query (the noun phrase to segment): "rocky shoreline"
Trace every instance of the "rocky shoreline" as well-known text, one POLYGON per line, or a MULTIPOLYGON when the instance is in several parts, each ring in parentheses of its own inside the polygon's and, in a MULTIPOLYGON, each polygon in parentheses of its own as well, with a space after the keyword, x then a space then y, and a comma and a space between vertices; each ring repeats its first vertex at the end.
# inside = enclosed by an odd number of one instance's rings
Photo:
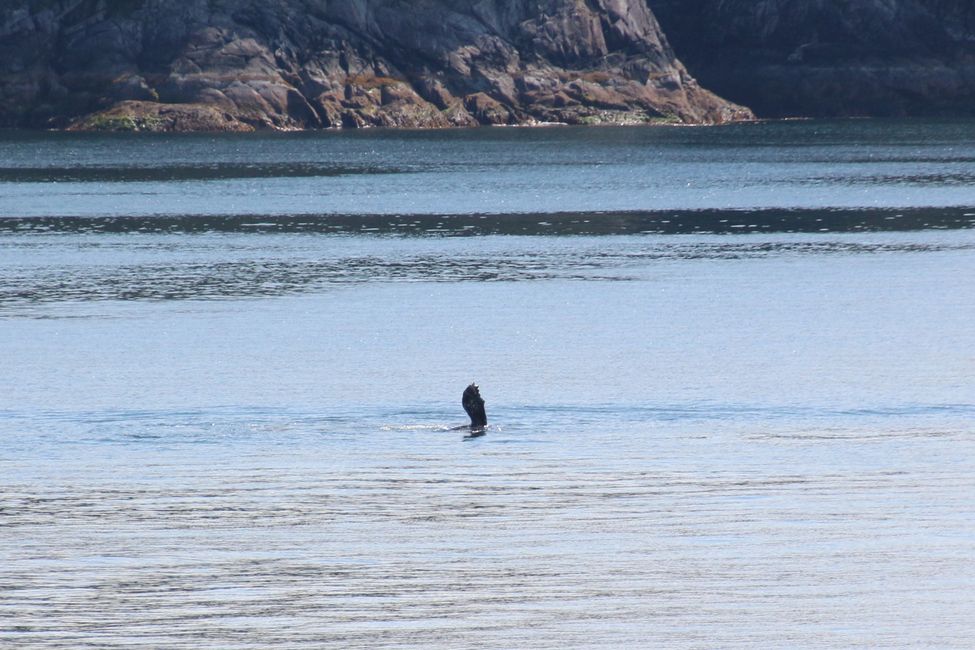
POLYGON ((380 127, 433 128, 551 123, 580 124, 712 124, 753 118, 751 111, 703 89, 679 62, 644 0, 554 0, 530 2, 355 0, 336 4, 322 0, 140 0, 110 3, 102 0, 55 0, 2 10, 0 20, 0 125, 81 130, 229 131, 380 127))
POLYGON ((0 7, 0 127, 84 130, 163 131, 232 131, 356 128, 442 128, 486 125, 593 124, 717 124, 761 118, 793 117, 975 114, 975 4, 959 0, 426 0, 9 0, 0 7))

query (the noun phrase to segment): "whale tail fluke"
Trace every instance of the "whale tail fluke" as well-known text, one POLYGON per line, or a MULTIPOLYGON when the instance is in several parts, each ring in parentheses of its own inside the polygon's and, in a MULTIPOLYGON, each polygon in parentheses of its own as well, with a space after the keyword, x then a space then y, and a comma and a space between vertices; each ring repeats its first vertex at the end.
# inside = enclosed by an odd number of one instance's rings
POLYGON ((483 427, 487 425, 487 420, 484 406, 485 402, 481 396, 477 385, 472 382, 465 390, 462 397, 462 404, 464 408, 471 420, 471 427, 483 427))

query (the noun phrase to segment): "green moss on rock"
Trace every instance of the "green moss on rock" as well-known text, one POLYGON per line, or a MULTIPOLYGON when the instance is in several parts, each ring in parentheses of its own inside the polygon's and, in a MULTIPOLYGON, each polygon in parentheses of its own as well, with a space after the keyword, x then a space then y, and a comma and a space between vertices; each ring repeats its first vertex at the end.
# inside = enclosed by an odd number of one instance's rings
POLYGON ((153 132, 164 130, 165 121, 155 116, 140 116, 96 114, 86 119, 79 125, 81 130, 98 131, 125 132, 133 132, 148 131, 153 132))

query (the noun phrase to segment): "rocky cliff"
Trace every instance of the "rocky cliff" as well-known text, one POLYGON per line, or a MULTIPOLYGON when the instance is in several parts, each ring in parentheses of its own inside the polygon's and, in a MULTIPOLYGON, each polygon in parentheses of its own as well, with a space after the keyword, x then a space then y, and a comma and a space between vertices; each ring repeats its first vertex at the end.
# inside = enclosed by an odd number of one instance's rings
POLYGON ((0 9, 0 126, 182 130, 232 130, 378 126, 433 127, 544 122, 587 123, 638 123, 651 122, 716 123, 750 117, 750 112, 701 88, 678 61, 644 0, 7 0, 0 9))
POLYGON ((703 85, 728 98, 747 104, 761 116, 853 116, 975 114, 975 2, 971 0, 648 0, 680 57, 703 85))

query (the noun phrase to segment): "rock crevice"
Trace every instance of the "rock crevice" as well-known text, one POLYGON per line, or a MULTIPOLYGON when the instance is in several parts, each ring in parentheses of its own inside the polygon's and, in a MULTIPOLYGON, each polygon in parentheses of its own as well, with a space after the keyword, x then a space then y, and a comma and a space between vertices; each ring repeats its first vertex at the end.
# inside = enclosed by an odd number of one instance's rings
POLYGON ((346 127, 439 127, 490 124, 645 122, 717 123, 751 117, 749 110, 726 101, 699 86, 678 60, 644 0, 276 0, 46 0, 42 2, 12 1, 0 16, 0 125, 88 129, 209 130, 292 129, 346 127))

